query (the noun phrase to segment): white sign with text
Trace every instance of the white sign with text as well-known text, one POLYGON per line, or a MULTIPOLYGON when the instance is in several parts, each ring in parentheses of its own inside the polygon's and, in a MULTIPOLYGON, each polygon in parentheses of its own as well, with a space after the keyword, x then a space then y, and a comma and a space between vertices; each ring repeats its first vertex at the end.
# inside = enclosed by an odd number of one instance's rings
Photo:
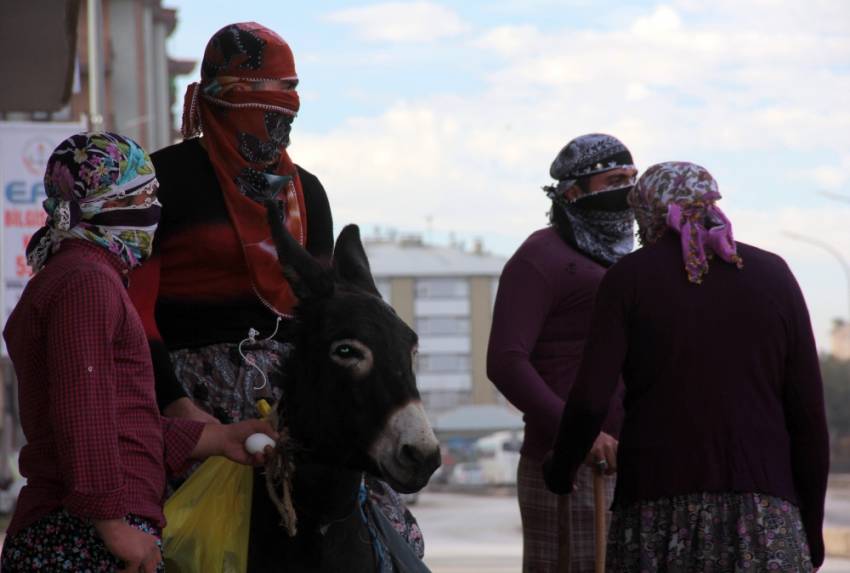
MULTIPOLYGON (((41 204, 45 197, 43 179, 47 160, 57 145, 71 135, 85 130, 85 125, 76 123, 32 122, 0 122, 0 208, 2 215, 0 238, 2 285, 0 300, 2 304, 2 326, 5 327, 6 320, 17 303, 26 284, 31 275, 31 270, 26 263, 25 248, 31 236, 43 225, 46 215, 41 204)), ((6 354, 5 344, 0 344, 2 355, 6 354)))

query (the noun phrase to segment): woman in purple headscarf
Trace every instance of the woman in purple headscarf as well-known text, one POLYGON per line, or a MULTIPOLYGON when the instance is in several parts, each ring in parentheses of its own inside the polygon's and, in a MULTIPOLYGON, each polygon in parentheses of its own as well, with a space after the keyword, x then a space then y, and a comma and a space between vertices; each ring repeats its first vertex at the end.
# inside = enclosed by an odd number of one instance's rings
POLYGON ((818 359, 805 301, 789 268, 777 255, 734 241, 730 222, 715 203, 720 197, 715 180, 704 168, 690 163, 674 162, 651 166, 628 197, 634 209, 643 248, 622 258, 604 277, 599 287, 589 336, 575 385, 564 410, 558 440, 544 473, 550 490, 569 494, 578 468, 599 430, 620 373, 625 383, 625 415, 618 451, 618 474, 608 546, 608 571, 625 572, 770 571, 807 572, 824 562, 822 526, 828 466, 828 440, 818 359))

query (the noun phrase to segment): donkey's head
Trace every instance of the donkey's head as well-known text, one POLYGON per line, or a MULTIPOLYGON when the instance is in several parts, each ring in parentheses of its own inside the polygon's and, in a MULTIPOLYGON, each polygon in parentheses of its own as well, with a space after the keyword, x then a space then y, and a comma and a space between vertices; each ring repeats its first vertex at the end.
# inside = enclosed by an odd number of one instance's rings
POLYGON ((340 234, 335 245, 332 266, 324 266, 308 254, 280 225, 280 216, 274 204, 267 204, 273 236, 285 276, 297 296, 294 370, 287 378, 285 389, 285 416, 294 439, 301 443, 314 460, 372 472, 403 493, 422 488, 440 464, 439 445, 422 407, 413 369, 413 359, 417 349, 417 336, 381 298, 374 283, 357 227, 349 224, 340 234))

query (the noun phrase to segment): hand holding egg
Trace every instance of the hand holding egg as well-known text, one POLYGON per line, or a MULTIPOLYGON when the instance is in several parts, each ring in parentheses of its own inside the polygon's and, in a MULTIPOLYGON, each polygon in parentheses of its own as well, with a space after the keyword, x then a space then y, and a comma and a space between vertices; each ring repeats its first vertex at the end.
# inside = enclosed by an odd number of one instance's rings
POLYGON ((267 446, 275 447, 275 441, 268 435, 261 433, 254 433, 245 440, 245 449, 252 455, 265 452, 264 451, 267 446))

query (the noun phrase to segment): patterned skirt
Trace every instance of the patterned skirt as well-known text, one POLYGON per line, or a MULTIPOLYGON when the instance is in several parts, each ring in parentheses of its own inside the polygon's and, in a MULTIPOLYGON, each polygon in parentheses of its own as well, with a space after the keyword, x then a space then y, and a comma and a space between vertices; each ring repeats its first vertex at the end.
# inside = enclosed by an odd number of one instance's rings
MULTIPOLYGON (((586 467, 580 468, 576 481, 577 490, 569 496, 561 496, 551 493, 546 487, 543 479, 541 463, 522 455, 518 471, 518 495, 523 531, 523 573, 558 573, 567 570, 571 573, 593 573, 595 564, 594 525, 593 470, 586 467), (569 569, 559 568, 559 559, 569 562, 569 569)), ((614 478, 605 478, 606 490, 606 500, 612 500, 614 478)), ((612 515, 607 513, 609 522, 612 515)))
MULTIPOLYGON (((94 526, 90 523, 72 515, 63 509, 51 513, 15 534, 5 539, 0 564, 0 570, 4 573, 23 573, 40 572, 49 573, 63 571, 79 573, 112 573, 123 569, 123 562, 110 553, 94 526)), ((159 529, 147 520, 131 515, 125 519, 132 526, 159 539, 160 535, 159 529)), ((157 569, 158 573, 164 571, 162 562, 157 569)))
MULTIPOLYGON (((273 403, 280 399, 283 385, 283 367, 293 352, 293 345, 274 340, 258 340, 254 343, 242 345, 241 353, 237 343, 221 343, 199 348, 181 349, 171 352, 175 373, 187 394, 200 407, 225 423, 260 417, 255 403, 263 397, 273 403)), ((424 556, 424 543, 418 523, 394 490, 384 482, 367 475, 366 483, 371 499, 410 545, 420 558, 424 556)))
POLYGON ((776 497, 752 493, 731 494, 701 493, 635 503, 615 508, 608 541, 607 572, 636 573, 660 571, 671 573, 754 573, 759 572, 808 573, 812 571, 809 550, 799 511, 793 504, 776 497))

